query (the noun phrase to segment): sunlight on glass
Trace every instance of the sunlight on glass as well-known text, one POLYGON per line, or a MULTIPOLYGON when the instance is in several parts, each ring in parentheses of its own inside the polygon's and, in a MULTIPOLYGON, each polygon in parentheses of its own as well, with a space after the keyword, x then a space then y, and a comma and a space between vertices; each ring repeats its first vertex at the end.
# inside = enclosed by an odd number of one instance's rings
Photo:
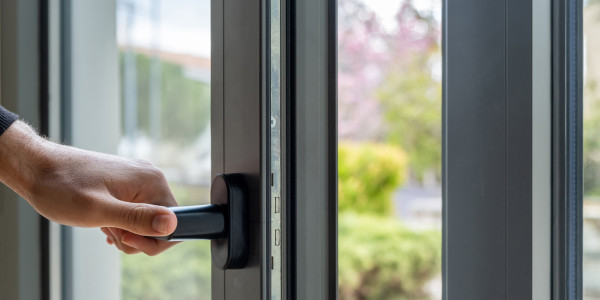
POLYGON ((341 299, 441 299, 441 111, 441 1, 388 1, 338 0, 338 72, 339 198, 339 286, 341 299))
MULTIPOLYGON (((120 155, 149 160, 165 173, 175 197, 181 206, 209 203, 210 173, 211 169, 210 136, 210 0, 117 0, 117 29, 120 60, 120 74, 122 113, 122 135, 118 151, 120 155)), ((122 299, 211 299, 210 292, 211 267, 209 241, 191 241, 182 243, 155 257, 148 257, 142 254, 122 256, 122 299)))

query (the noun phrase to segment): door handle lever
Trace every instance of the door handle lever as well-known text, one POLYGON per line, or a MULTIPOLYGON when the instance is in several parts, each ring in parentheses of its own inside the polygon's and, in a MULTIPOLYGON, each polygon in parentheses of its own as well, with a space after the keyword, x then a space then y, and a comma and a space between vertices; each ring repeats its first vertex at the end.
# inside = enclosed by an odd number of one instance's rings
POLYGON ((179 241, 205 239, 211 240, 211 252, 213 263, 222 270, 244 268, 247 262, 249 250, 248 223, 248 191, 243 175, 239 174, 219 174, 213 180, 211 186, 211 204, 205 205, 174 207, 169 208, 174 212, 178 220, 177 227, 171 235, 153 238, 164 240, 179 241))
POLYGON ((208 205, 187 206, 177 207, 170 207, 169 209, 174 212, 177 218, 177 226, 174 232, 168 236, 154 237, 157 239, 172 241, 179 241, 203 239, 208 240, 220 238, 225 238, 227 235, 225 224, 225 214, 224 209, 216 205, 210 204, 208 205))

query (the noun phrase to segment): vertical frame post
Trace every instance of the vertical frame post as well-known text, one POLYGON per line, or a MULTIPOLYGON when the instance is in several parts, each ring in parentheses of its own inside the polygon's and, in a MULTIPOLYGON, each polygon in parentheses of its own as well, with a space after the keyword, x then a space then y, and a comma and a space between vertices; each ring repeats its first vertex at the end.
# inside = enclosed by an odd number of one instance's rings
POLYGON ((582 111, 583 70, 582 23, 583 1, 575 0, 561 1, 553 0, 552 7, 552 141, 552 223, 552 299, 566 299, 573 300, 582 299, 582 219, 583 199, 582 168, 583 122, 582 111))
POLYGON ((268 244, 266 232, 268 218, 266 204, 268 194, 266 190, 268 183, 266 156, 268 117, 265 93, 264 62, 264 27, 262 23, 264 16, 264 0, 233 0, 229 1, 213 0, 211 4, 211 142, 212 177, 222 173, 240 173, 244 175, 249 191, 250 229, 250 254, 247 266, 243 269, 224 271, 212 266, 212 299, 218 300, 247 299, 264 299, 267 291, 266 280, 268 244))
POLYGON ((497 1, 454 0, 444 2, 443 64, 443 270, 445 299, 531 299, 532 295, 532 63, 532 1, 503 0, 497 1))
POLYGON ((291 109, 292 127, 292 151, 294 174, 293 191, 295 230, 295 298, 300 299, 338 299, 337 266, 337 68, 337 1, 304 0, 306 1, 291 1, 290 8, 291 29, 289 31, 291 63, 290 68, 291 109))

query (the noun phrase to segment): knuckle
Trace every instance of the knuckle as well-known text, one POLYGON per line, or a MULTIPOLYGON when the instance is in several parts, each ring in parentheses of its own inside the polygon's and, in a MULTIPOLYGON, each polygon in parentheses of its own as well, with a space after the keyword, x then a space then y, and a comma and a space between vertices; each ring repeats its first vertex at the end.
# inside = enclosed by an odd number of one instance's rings
POLYGON ((162 171, 156 167, 152 166, 151 170, 151 174, 158 179, 165 179, 165 177, 162 171))
POLYGON ((154 167, 151 167, 149 171, 149 175, 155 182, 166 183, 167 181, 165 176, 163 172, 159 169, 153 166, 154 167))
POLYGON ((135 162, 142 165, 149 166, 153 166, 153 164, 151 162, 147 160, 134 158, 135 159, 131 159, 135 162))

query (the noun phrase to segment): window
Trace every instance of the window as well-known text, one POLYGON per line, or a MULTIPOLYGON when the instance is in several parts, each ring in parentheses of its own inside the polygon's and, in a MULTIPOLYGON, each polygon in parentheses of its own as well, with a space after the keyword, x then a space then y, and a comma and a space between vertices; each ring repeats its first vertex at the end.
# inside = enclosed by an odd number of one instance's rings
POLYGON ((340 0, 338 4, 338 136, 339 207, 338 224, 339 293, 341 299, 442 299, 442 239, 441 156, 442 150, 441 1, 386 1, 340 0))
MULTIPOLYGON (((194 205, 208 203, 211 178, 211 87, 211 2, 190 0, 165 1, 155 0, 117 0, 113 1, 64 1, 62 13, 63 67, 63 139, 77 147, 134 158, 149 160, 164 172, 179 205, 194 205)), ((97 229, 67 228, 63 237, 63 299, 89 298, 89 291, 100 281, 106 283, 101 290, 93 294, 100 299, 211 299, 211 268, 210 241, 193 241, 179 244, 155 257, 122 254, 113 247, 107 247, 97 229)))
POLYGON ((600 1, 584 1, 583 16, 583 258, 583 299, 600 299, 600 276, 598 272, 600 265, 600 139, 600 59, 599 54, 600 50, 600 1))
MULTIPOLYGON (((69 22, 63 25, 63 94, 67 100, 63 112, 63 138, 75 146, 150 160, 164 170, 181 205, 206 203, 210 172, 244 172, 252 178, 251 257, 248 269, 227 271, 211 270, 208 243, 185 242, 157 257, 123 256, 104 244, 97 230, 72 229, 63 236, 63 299, 79 299, 103 281, 98 299, 164 298, 239 299, 265 297, 270 290, 303 299, 334 299, 338 291, 342 299, 408 298, 421 299, 495 299, 549 299, 551 268, 549 256, 563 245, 550 244, 550 149, 550 73, 550 3, 546 1, 395 1, 387 3, 366 0, 230 2, 179 0, 63 1, 69 22), (267 155, 269 118, 268 90, 281 97, 281 178, 269 174, 267 155), (268 197, 280 191, 283 201, 279 219, 269 219, 268 197), (217 18, 218 33, 212 37, 217 50, 210 54, 210 10, 217 18), (281 228, 281 251, 269 230, 281 228), (208 135, 211 118, 216 129, 219 134, 208 135), (273 266, 282 268, 282 282, 276 276, 273 266), (272 179, 280 179, 281 188, 271 187, 272 179), (339 189, 339 216, 336 209, 336 185, 339 189), (280 68, 264 63, 280 59, 280 68), (270 260, 272 253, 281 255, 281 261, 270 260), (279 18, 282 26, 268 26, 279 18), (269 90, 271 83, 282 90, 269 90)), ((593 273, 585 272, 584 290, 593 296, 593 273)), ((593 192, 586 192, 585 212, 593 213, 593 192)), ((593 266, 594 251, 584 253, 586 265, 593 266)), ((584 238, 594 225, 586 216, 584 238)), ((594 156, 590 154, 586 175, 593 169, 594 156)), ((593 238, 583 245, 593 251, 593 238)))
MULTIPOLYGON (((180 205, 210 204, 209 193, 211 178, 210 91, 210 35, 210 0, 183 0, 171 1, 149 0, 118 0, 117 5, 117 43, 119 54, 119 69, 122 122, 122 136, 119 142, 118 155, 149 160, 165 173, 175 197, 180 205)), ((123 299, 210 299, 210 283, 211 271, 210 241, 194 241, 180 244, 155 257, 122 254, 121 290, 123 299)))

